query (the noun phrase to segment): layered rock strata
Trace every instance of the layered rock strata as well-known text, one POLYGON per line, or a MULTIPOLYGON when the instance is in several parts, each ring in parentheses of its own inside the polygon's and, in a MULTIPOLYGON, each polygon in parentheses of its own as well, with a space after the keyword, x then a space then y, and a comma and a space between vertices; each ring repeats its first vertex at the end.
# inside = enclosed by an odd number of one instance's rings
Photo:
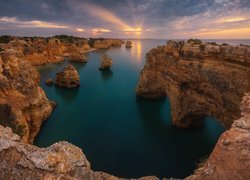
POLYGON ((58 39, 54 38, 45 39, 47 38, 40 38, 28 39, 16 38, 8 43, 1 46, 1 48, 5 50, 6 51, 13 51, 17 53, 18 53, 18 57, 27 60, 33 65, 41 65, 49 63, 56 63, 64 61, 65 57, 68 57, 68 59, 76 60, 80 60, 84 59, 85 62, 86 58, 86 57, 81 55, 80 51, 85 49, 89 50, 89 49, 85 47, 88 45, 82 45, 77 42, 68 43, 62 42, 58 39), (74 47, 69 46, 68 44, 72 45, 74 47))
POLYGON ((162 98, 168 96, 171 102, 172 124, 178 127, 185 128, 200 125, 205 117, 213 117, 220 121, 228 129, 235 119, 239 118, 240 114, 240 103, 244 93, 250 91, 250 46, 243 46, 219 45, 212 43, 202 43, 198 41, 180 42, 170 41, 164 46, 160 46, 148 52, 146 56, 147 61, 141 73, 139 81, 136 90, 137 95, 149 99, 153 99, 162 98))
POLYGON ((42 122, 48 118, 52 110, 54 103, 50 102, 47 98, 43 90, 39 86, 40 77, 38 73, 31 65, 28 61, 22 60, 17 57, 18 52, 10 51, 2 51, 0 54, 0 124, 2 125, 11 127, 15 133, 18 133, 21 137, 23 142, 28 143, 32 143, 35 137, 39 131, 41 126, 42 122))
POLYGON ((93 48, 98 49, 107 49, 111 47, 121 47, 121 46, 124 42, 122 40, 118 39, 109 39, 97 38, 95 39, 91 39, 90 41, 93 48))
POLYGON ((213 179, 250 179, 250 92, 243 98, 241 109, 242 110, 241 115, 241 119, 235 120, 233 124, 229 130, 222 134, 209 158, 205 161, 201 167, 196 170, 193 175, 187 177, 188 180, 213 179))
MULTIPOLYGON (((119 178, 103 172, 96 172, 91 169, 90 164, 81 149, 67 142, 59 142, 54 144, 47 148, 40 148, 30 145, 25 144, 20 141, 20 137, 12 132, 10 128, 5 128, 2 126, 0 126, 0 157, 1 161, 0 166, 0 179, 44 179, 72 179, 77 180, 84 179, 117 180, 121 178, 119 178)), ((152 176, 148 177, 139 178, 142 180, 157 180, 158 178, 152 176)))
MULTIPOLYGON (((120 179, 120 178, 101 172, 91 171, 90 164, 83 153, 81 149, 67 142, 58 142, 47 148, 40 148, 22 143, 20 137, 12 132, 11 128, 0 126, 0 157, 1 161, 0 166, 0 179, 11 179, 15 177, 22 179, 30 178, 31 179, 91 179, 120 179)), ((229 130, 222 134, 208 160, 190 176, 184 179, 192 180, 201 179, 207 180, 212 179, 250 179, 250 151, 249 147, 250 141, 250 92, 243 99, 241 109, 242 110, 240 119, 235 121, 229 130)), ((159 178, 153 176, 138 178, 142 180, 155 180, 159 178)))
POLYGON ((100 66, 99 70, 109 70, 112 65, 112 59, 106 55, 103 55, 101 62, 101 66, 100 66))
POLYGON ((61 72, 56 73, 56 76, 55 85, 66 88, 74 88, 80 86, 80 80, 79 75, 76 69, 71 65, 67 65, 61 72))

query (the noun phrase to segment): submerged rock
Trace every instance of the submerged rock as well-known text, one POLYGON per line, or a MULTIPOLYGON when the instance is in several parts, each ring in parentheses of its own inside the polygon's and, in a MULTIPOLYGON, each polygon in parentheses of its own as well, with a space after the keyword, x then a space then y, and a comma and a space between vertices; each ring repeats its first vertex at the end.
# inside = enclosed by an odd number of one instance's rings
POLYGON ((131 41, 127 41, 126 44, 126 48, 131 48, 132 46, 132 42, 131 41))
POLYGON ((55 83, 54 82, 53 79, 50 78, 46 80, 45 83, 46 85, 51 86, 55 83))
POLYGON ((65 67, 62 71, 57 73, 56 75, 56 79, 55 84, 58 86, 66 88, 74 88, 79 86, 80 84, 80 80, 79 75, 76 69, 71 65, 67 65, 67 67, 65 67))
POLYGON ((106 55, 103 55, 101 62, 101 68, 100 66, 99 70, 109 70, 112 65, 112 59, 106 55))

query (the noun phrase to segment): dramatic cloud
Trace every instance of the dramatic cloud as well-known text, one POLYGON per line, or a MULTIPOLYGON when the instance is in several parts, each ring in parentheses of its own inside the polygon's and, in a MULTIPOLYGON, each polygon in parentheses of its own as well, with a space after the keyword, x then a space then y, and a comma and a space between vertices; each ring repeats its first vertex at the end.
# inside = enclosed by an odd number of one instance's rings
POLYGON ((23 35, 35 35, 50 36, 56 34, 65 34, 89 37, 90 36, 115 37, 126 38, 126 37, 143 38, 188 38, 192 37, 203 38, 250 38, 250 0, 154 0, 126 0, 122 1, 112 0, 44 0, 0 0, 0 34, 23 35))

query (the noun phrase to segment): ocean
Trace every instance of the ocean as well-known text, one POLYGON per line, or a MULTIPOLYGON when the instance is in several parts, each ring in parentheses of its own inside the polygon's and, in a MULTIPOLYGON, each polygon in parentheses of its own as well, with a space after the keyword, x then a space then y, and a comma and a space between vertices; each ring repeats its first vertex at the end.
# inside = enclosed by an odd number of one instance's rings
MULTIPOLYGON (((49 98, 57 103, 57 106, 50 117, 43 125, 40 132, 36 138, 34 144, 41 147, 46 147, 58 141, 67 141, 81 148, 90 162, 93 170, 106 172, 120 177, 129 178, 135 178, 143 176, 154 175, 158 177, 171 177, 182 178, 191 174, 196 168, 198 163, 209 155, 213 149, 220 135, 225 129, 213 118, 204 118, 205 124, 204 128, 189 130, 182 130, 175 128, 171 125, 171 120, 170 103, 168 99, 154 101, 150 101, 136 97, 135 90, 139 77, 141 71, 145 63, 145 55, 152 48, 165 44, 166 40, 132 40, 133 46, 130 50, 124 47, 93 51, 88 54, 88 62, 85 64, 74 62, 67 62, 60 64, 50 64, 39 67, 38 69, 41 74, 41 85, 49 98), (55 74, 69 63, 71 64, 79 71, 81 87, 74 89, 65 89, 53 86, 49 87, 44 84, 45 80, 49 78, 55 79, 55 74), (113 58, 113 65, 110 71, 104 72, 98 70, 101 58, 104 53, 113 58)), ((250 44, 250 40, 208 40, 220 43, 223 42, 231 44, 250 44)))

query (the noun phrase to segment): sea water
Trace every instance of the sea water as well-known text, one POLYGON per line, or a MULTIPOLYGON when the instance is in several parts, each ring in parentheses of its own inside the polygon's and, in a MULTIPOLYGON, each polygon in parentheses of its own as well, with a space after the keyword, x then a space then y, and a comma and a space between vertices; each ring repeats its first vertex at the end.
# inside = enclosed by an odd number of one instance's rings
MULTIPOLYGON (((93 51, 88 54, 88 61, 86 64, 70 62, 75 68, 79 71, 81 87, 73 89, 66 89, 54 86, 50 87, 44 84, 45 80, 49 78, 55 79, 55 74, 66 66, 69 62, 67 62, 60 64, 49 64, 38 68, 41 74, 41 85, 47 94, 48 98, 56 102, 57 106, 50 117, 43 125, 40 132, 36 138, 34 144, 41 147, 46 147, 58 141, 67 141, 81 148, 90 162, 93 170, 106 172, 121 177, 127 178, 154 175, 160 177, 171 177, 182 178, 191 174, 196 168, 201 159, 205 159, 212 151, 220 135, 225 129, 215 120, 211 118, 204 119, 205 125, 202 129, 184 130, 177 129, 171 126, 171 120, 170 103, 168 99, 156 101, 150 101, 136 97, 135 90, 142 69, 145 63, 145 55, 152 48, 165 44, 165 40, 132 40, 133 46, 130 50, 124 47, 93 51), (110 71, 99 71, 100 62, 101 58, 105 53, 113 59, 113 65, 110 71)), ((242 41, 233 41, 230 43, 240 44, 242 41)))

